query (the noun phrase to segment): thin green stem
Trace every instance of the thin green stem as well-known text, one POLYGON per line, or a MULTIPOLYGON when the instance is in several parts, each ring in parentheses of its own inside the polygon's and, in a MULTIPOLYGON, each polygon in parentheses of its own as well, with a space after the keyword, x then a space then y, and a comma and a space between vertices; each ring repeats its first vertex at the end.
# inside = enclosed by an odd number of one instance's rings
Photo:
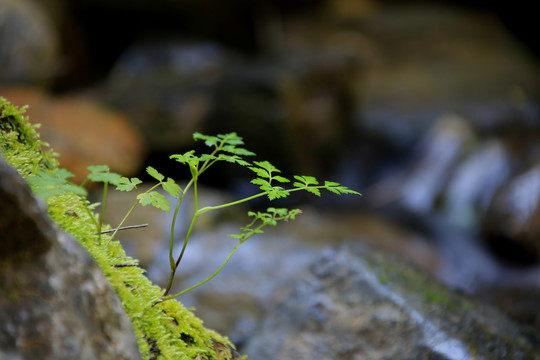
POLYGON ((201 214, 209 211, 216 210, 239 204, 245 202, 255 199, 262 196, 266 195, 266 192, 262 192, 255 195, 238 200, 231 202, 215 206, 208 206, 203 208, 199 211, 201 214))
MULTIPOLYGON (((167 286, 163 296, 166 296, 171 289, 176 271, 182 259, 186 249, 195 223, 201 213, 198 210, 198 204, 197 181, 198 177, 206 170, 218 160, 214 159, 211 163, 209 158, 199 167, 192 169, 192 178, 187 184, 181 197, 180 198, 175 210, 171 224, 171 231, 169 249, 169 259, 171 271, 167 286), (193 184, 194 192, 195 213, 183 243, 181 251, 176 261, 175 262, 173 254, 174 248, 174 231, 179 210, 185 195, 193 184)), ((222 142, 211 154, 212 156, 222 149, 222 142)))
POLYGON ((113 240, 119 230, 133 211, 137 205, 139 201, 138 198, 126 214, 111 236, 110 238, 105 245, 106 246, 113 240))
POLYGON ((199 210, 198 199, 198 192, 197 181, 199 176, 211 166, 218 161, 218 158, 210 159, 220 151, 221 151, 227 140, 227 137, 219 143, 211 153, 209 158, 201 165, 197 164, 196 167, 189 164, 192 176, 192 178, 186 187, 175 209, 171 226, 171 232, 169 248, 169 259, 171 271, 168 283, 162 298, 166 297, 171 289, 175 274, 181 261, 182 260, 195 223, 200 215, 208 211, 235 205, 264 195, 266 193, 261 193, 244 199, 214 207, 208 207, 199 210), (185 237, 184 240, 181 251, 176 261, 174 261, 173 251, 174 249, 174 230, 180 206, 186 193, 191 186, 193 186, 194 196, 194 204, 195 212, 185 237))
MULTIPOLYGON (((113 240, 119 230, 134 210, 138 203, 139 203, 139 199, 137 198, 135 202, 130 209, 126 214, 112 235, 105 245, 106 246, 113 240)), ((148 190, 144 193, 147 193, 154 190, 154 189, 158 187, 162 184, 160 181, 159 183, 153 186, 148 190)), ((141 195, 140 194, 139 190, 135 187, 135 191, 136 190, 138 195, 141 195)))
POLYGON ((193 183, 193 179, 191 179, 185 187, 183 192, 178 202, 174 212, 173 217, 171 224, 170 236, 169 253, 169 259, 171 270, 171 272, 175 271, 175 263, 173 255, 174 245, 174 233, 176 222, 178 215, 180 207, 186 194, 193 183))
POLYGON ((211 275, 202 281, 178 293, 174 295, 170 295, 164 294, 164 300, 166 300, 173 299, 182 295, 189 291, 194 289, 204 284, 209 281, 217 275, 224 267, 228 262, 232 256, 236 251, 242 242, 239 241, 236 245, 231 251, 225 260, 217 270, 211 275))
POLYGON ((102 226, 105 213, 107 196, 108 188, 108 182, 104 182, 103 196, 102 200, 101 211, 98 224, 98 240, 101 244, 101 240, 102 226))
MULTIPOLYGON (((194 192, 195 212, 185 238, 180 254, 175 263, 172 253, 173 253, 174 235, 174 227, 172 227, 171 232, 171 239, 170 246, 169 255, 171 266, 171 271, 168 283, 163 296, 167 296, 172 286, 175 274, 182 259, 188 244, 195 223, 200 215, 198 209, 197 176, 194 176, 188 185, 193 185, 194 192)), ((174 221, 177 215, 177 212, 175 212, 174 221)), ((186 190, 188 187, 186 185, 186 190)), ((179 206, 176 207, 179 208, 179 206)))
MULTIPOLYGON (((211 166, 219 160, 217 158, 212 160, 208 159, 207 159, 198 170, 197 176, 198 175, 199 176, 211 166)), ((214 149, 210 155, 210 156, 214 156, 221 150, 224 143, 223 141, 221 144, 214 149)))
MULTIPOLYGON (((168 300, 173 299, 182 295, 204 284, 214 278, 218 274, 220 273, 222 269, 226 266, 232 256, 237 250, 241 244, 242 244, 248 239, 258 232, 258 231, 267 224, 263 223, 255 229, 251 229, 248 234, 241 238, 238 242, 230 252, 224 261, 217 270, 213 272, 210 276, 198 283, 190 287, 185 289, 178 293, 174 295, 169 295, 165 294, 162 298, 164 300, 168 300)), ((252 224, 256 221, 254 221, 250 224, 252 224)))
MULTIPOLYGON (((203 208, 199 209, 201 214, 209 211, 216 210, 240 204, 257 198, 268 194, 266 192, 262 192, 251 196, 231 202, 219 205, 213 206, 207 206, 203 208)), ((306 190, 306 188, 295 188, 291 189, 287 189, 286 192, 291 192, 303 190, 306 190)), ((324 189, 327 187, 323 185, 319 185, 321 186, 309 186, 309 188, 318 189, 324 189)))
MULTIPOLYGON (((220 159, 217 158, 212 160, 208 159, 207 159, 199 169, 198 174, 199 176, 206 170, 216 162, 220 159)), ((210 155, 211 156, 215 156, 218 152, 222 150, 228 139, 226 136, 218 145, 217 145, 210 155)))
POLYGON ((163 296, 167 296, 172 286, 176 272, 181 261, 183 257, 193 229, 194 225, 198 218, 199 213, 195 213, 187 233, 180 253, 176 261, 172 263, 170 277, 163 296))

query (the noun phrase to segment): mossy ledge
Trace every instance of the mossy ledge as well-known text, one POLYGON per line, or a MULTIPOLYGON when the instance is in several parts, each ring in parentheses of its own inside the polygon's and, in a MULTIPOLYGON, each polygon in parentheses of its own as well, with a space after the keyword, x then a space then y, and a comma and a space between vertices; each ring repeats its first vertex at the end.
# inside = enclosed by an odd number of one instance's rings
MULTIPOLYGON (((67 194, 52 197, 47 200, 49 216, 62 228, 69 233, 91 254, 102 270, 112 287, 117 292, 132 323, 141 353, 144 359, 154 360, 169 359, 191 359, 222 360, 238 358, 233 345, 226 337, 204 327, 202 321, 177 301, 165 301, 152 306, 153 302, 162 295, 163 290, 150 282, 138 264, 137 260, 126 255, 119 241, 112 241, 105 247, 109 237, 105 235, 98 237, 94 223, 88 214, 90 203, 87 199, 75 194, 67 194)), ((53 171, 59 167, 57 157, 48 144, 40 140, 38 131, 39 125, 32 125, 24 114, 26 107, 19 108, 11 104, 7 99, 0 97, 0 154, 26 179, 37 175, 39 171, 53 171)))

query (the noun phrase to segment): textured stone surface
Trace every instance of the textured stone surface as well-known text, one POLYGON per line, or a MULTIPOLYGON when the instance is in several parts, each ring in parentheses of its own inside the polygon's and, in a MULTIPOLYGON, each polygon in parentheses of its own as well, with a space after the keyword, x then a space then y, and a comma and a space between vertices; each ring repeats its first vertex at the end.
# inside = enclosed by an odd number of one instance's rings
POLYGON ((16 171, 0 159, 0 227, 2 252, 0 258, 0 358, 4 360, 43 359, 141 359, 129 320, 123 311, 123 307, 97 265, 86 251, 71 237, 55 227, 16 171))
POLYGON ((267 318, 246 346, 245 351, 251 359, 437 359, 451 360, 484 359, 540 359, 537 337, 533 331, 523 330, 510 321, 502 314, 487 306, 477 304, 459 294, 440 287, 428 278, 388 256, 362 247, 346 247, 339 250, 328 250, 310 265, 310 272, 304 279, 289 287, 289 292, 283 295, 283 301, 267 318))

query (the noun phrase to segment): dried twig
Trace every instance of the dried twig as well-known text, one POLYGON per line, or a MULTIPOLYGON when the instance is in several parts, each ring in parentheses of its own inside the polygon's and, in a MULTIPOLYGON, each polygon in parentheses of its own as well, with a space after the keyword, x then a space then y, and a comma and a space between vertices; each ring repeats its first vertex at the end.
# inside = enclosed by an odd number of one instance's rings
MULTIPOLYGON (((118 227, 118 231, 123 230, 138 228, 146 227, 149 225, 147 224, 142 224, 138 225, 124 226, 119 228, 118 227)), ((111 230, 106 230, 101 232, 101 234, 110 233, 115 232, 117 229, 110 229, 111 230)))

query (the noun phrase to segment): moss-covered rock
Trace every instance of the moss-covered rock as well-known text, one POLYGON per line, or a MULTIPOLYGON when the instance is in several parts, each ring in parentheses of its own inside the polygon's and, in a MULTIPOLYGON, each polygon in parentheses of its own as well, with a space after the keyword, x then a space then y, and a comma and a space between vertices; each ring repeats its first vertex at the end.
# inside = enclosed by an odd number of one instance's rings
POLYGON ((47 215, 47 209, 39 203, 20 174, 0 156, 0 241, 2 250, 0 256, 0 358, 15 360, 51 359, 58 360, 94 360, 143 360, 131 324, 118 297, 89 253, 72 237, 55 225, 47 215))
MULTIPOLYGON (((47 198, 48 214, 57 224, 73 236, 93 257, 120 298, 128 316, 131 320, 141 353, 145 359, 211 359, 222 360, 238 357, 228 339, 204 327, 202 321, 176 301, 167 301, 152 305, 163 293, 161 288, 151 283, 138 265, 138 261, 126 255, 119 241, 112 241, 107 245, 110 238, 106 235, 97 236, 96 228, 90 213, 91 205, 86 198, 74 193, 61 194, 47 198)), ((32 125, 24 114, 25 109, 17 108, 4 98, 0 97, 0 153, 9 164, 16 168, 25 179, 35 176, 42 172, 54 172, 60 166, 48 144, 40 140, 36 125, 32 125)))
POLYGON ((520 326, 496 309, 456 291, 444 287, 432 278, 401 260, 396 256, 361 243, 354 243, 335 249, 326 249, 310 265, 303 279, 280 288, 282 299, 258 327, 244 347, 251 359, 310 359, 358 359, 369 360, 392 359, 483 360, 540 360, 539 342, 537 329, 520 326))

